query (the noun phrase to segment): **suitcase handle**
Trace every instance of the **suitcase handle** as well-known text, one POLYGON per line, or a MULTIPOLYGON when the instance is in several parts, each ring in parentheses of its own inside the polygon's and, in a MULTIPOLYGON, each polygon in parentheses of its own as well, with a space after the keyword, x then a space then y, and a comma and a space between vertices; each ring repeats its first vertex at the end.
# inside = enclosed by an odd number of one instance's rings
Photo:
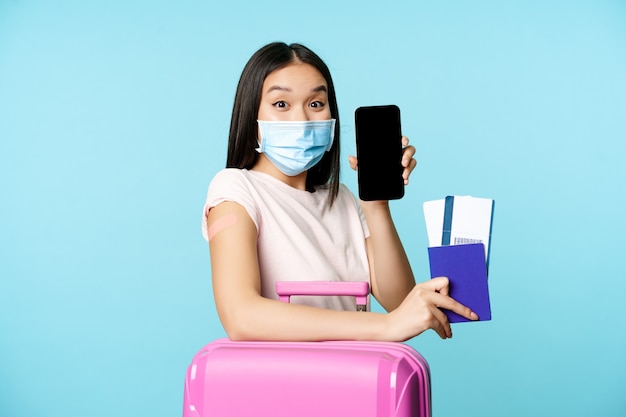
POLYGON ((280 281, 276 283, 276 290, 280 301, 290 303, 290 296, 354 296, 356 300, 357 311, 366 311, 367 299, 369 292, 369 282, 346 282, 314 281, 298 282, 290 281, 280 281))

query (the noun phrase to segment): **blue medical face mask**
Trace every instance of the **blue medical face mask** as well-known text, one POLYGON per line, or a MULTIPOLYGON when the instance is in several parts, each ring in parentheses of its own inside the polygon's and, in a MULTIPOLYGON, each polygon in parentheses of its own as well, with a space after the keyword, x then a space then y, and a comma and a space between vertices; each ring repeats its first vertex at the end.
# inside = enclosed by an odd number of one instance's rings
POLYGON ((331 148, 334 141, 335 119, 320 121, 258 121, 262 141, 256 151, 265 154, 276 167, 287 176, 295 176, 315 166, 331 148))

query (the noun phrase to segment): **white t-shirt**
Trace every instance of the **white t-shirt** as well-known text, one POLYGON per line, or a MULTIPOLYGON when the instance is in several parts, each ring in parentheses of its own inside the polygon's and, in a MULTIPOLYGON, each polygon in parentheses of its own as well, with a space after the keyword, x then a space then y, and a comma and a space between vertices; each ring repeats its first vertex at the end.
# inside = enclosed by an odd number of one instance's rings
MULTIPOLYGON (((314 193, 297 189, 267 174, 256 171, 240 169, 224 169, 215 176, 210 185, 204 210, 202 228, 203 236, 207 239, 207 217, 209 209, 225 201, 236 202, 246 209, 257 229, 257 244, 261 278, 261 293, 265 298, 278 299, 275 289, 276 281, 369 281, 369 270, 365 242, 369 234, 365 218, 353 194, 341 183, 335 203, 329 209, 327 201, 330 191, 318 187, 314 193)), ((291 302, 338 310, 356 310, 354 297, 293 297, 291 302)))

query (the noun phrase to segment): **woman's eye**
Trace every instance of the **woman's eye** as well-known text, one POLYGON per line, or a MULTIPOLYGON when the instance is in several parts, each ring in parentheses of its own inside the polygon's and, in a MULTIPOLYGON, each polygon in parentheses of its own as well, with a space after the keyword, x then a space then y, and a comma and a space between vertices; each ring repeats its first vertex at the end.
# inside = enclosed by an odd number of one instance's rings
POLYGON ((320 108, 324 107, 324 103, 320 101, 315 101, 311 103, 310 106, 314 108, 320 108))
POLYGON ((285 108, 287 107, 287 103, 283 101, 278 101, 273 104, 276 107, 281 108, 285 108))

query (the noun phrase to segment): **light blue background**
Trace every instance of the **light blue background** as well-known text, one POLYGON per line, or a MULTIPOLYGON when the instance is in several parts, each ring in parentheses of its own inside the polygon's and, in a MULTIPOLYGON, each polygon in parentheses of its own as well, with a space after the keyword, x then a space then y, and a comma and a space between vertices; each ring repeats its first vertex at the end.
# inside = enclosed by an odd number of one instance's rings
MULTIPOLYGON (((626 362, 624 245, 626 108, 626 4, 622 1, 372 1, 262 2, 140 1, 136 2, 0 0, 0 416, 172 416, 181 414, 184 372, 200 346, 224 335, 212 303, 209 250, 200 233, 201 209, 210 178, 224 165, 229 119, 235 88, 242 67, 254 51, 269 41, 303 42, 319 53, 331 68, 338 91, 345 159, 354 151, 353 109, 360 105, 396 103, 402 108, 403 131, 417 148, 418 163, 405 198, 391 206, 418 279, 429 278, 422 202, 453 194, 495 198, 496 210, 490 276, 493 322, 454 325, 454 338, 443 342, 431 331, 410 341, 431 362, 435 416, 626 415, 626 362)), ((355 191, 356 179, 345 162, 342 179, 355 191)))

